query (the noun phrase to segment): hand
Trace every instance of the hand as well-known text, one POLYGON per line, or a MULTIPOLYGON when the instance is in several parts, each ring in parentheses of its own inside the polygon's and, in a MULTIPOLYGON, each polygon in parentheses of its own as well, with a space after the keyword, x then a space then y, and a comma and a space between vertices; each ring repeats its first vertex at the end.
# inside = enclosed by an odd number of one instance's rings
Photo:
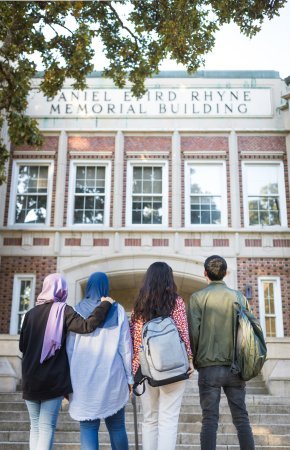
POLYGON ((128 384, 129 391, 129 395, 131 399, 132 398, 133 392, 133 384, 128 384))
POLYGON ((189 376, 189 378, 191 378, 194 371, 193 363, 192 360, 189 360, 189 367, 187 371, 187 372, 189 376))
POLYGON ((111 299, 113 298, 107 297, 101 297, 101 302, 106 301, 110 302, 111 304, 115 303, 115 300, 111 299))

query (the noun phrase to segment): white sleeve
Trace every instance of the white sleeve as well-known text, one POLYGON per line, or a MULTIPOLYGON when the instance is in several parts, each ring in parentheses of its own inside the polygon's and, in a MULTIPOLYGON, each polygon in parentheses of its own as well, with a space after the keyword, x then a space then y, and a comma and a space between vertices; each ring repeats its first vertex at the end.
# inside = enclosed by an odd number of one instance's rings
POLYGON ((119 348, 118 350, 122 358, 125 371, 128 384, 133 384, 134 381, 132 371, 132 361, 133 355, 132 348, 132 344, 130 332, 128 319, 124 309, 123 312, 123 321, 121 327, 120 333, 119 348))

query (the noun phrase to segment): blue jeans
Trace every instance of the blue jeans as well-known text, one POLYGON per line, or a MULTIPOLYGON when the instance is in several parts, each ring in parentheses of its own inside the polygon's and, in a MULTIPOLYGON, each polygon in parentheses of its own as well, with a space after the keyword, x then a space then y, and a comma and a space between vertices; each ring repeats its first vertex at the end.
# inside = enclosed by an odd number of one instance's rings
MULTIPOLYGON (((110 439, 112 450, 129 450, 127 435, 125 425, 125 408, 123 408, 115 414, 105 419, 106 426, 110 435, 110 439)), ((80 430, 81 450, 99 450, 99 445, 98 434, 100 423, 100 419, 89 421, 80 421, 80 430)))
POLYGON ((229 366, 211 366, 200 368, 198 380, 200 397, 200 403, 202 410, 202 427, 200 436, 201 450, 216 450, 216 439, 219 417, 219 406, 222 387, 227 398, 231 413, 233 422, 237 430, 238 438, 241 450, 254 450, 255 446, 252 432, 245 403, 245 382, 237 375, 231 374, 229 366))
POLYGON ((43 401, 36 401, 26 400, 26 403, 30 418, 30 450, 51 450, 53 446, 53 442, 54 436, 58 415, 63 397, 55 398, 43 401))

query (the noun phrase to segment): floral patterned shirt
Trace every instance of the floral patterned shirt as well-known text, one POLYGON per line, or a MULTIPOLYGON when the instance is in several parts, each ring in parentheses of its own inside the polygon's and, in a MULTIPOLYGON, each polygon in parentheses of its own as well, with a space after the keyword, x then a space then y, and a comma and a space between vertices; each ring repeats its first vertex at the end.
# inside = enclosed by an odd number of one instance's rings
MULTIPOLYGON (((179 295, 176 300, 174 308, 171 313, 170 317, 172 318, 175 323, 178 330, 181 338, 185 344, 188 356, 188 357, 192 357, 192 352, 190 346, 188 327, 185 305, 184 301, 179 295)), ((135 375, 137 371, 140 364, 139 361, 139 351, 141 344, 141 338, 142 328, 145 322, 141 319, 135 319, 133 311, 131 317, 130 324, 130 328, 133 345, 133 362, 132 360, 133 374, 135 375)))

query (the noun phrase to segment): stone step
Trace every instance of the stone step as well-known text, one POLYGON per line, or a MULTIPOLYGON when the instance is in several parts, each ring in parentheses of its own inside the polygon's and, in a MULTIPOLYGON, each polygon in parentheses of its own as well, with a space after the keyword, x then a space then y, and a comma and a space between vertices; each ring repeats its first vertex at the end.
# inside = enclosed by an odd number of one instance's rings
MULTIPOLYGON (((246 394, 246 401, 247 405, 254 404, 258 405, 259 404, 264 404, 286 405, 286 404, 290 405, 290 397, 273 396, 266 394, 258 395, 252 394, 246 394)), ((6 402, 13 403, 24 403, 21 393, 0 393, 0 411, 1 409, 1 404, 6 402)), ((199 405, 199 397, 198 392, 194 394, 185 394, 181 403, 186 404, 199 405)), ((222 392, 221 397, 221 405, 226 404, 227 406, 227 401, 226 397, 222 392)), ((64 405, 68 402, 65 402, 64 404, 64 405)))
MULTIPOLYGON (((255 443, 258 445, 288 445, 290 441, 290 434, 286 435, 259 435, 255 436, 255 443)), ((29 432, 17 431, 0 432, 0 442, 17 442, 21 443, 29 441, 29 432)), ((55 435, 55 444, 64 442, 71 443, 76 443, 80 441, 79 432, 58 432, 55 435)), ((179 433, 177 437, 177 444, 199 444, 199 433, 179 433)), ((222 445, 234 445, 238 443, 237 435, 235 433, 231 434, 217 434, 217 444, 222 445)), ((100 431, 99 435, 100 443, 105 444, 110 442, 108 432, 104 431, 100 431)), ((134 431, 127 430, 129 442, 134 442, 134 431)), ((139 433, 139 440, 141 443, 141 433, 139 433)))
MULTIPOLYGON (((267 424, 266 426, 260 425, 253 425, 253 433, 256 435, 266 435, 270 434, 281 435, 289 435, 289 424, 267 424)), ((17 422, 14 421, 4 420, 0 422, 0 431, 28 431, 30 426, 29 421, 30 420, 17 422)), ((79 432, 79 423, 75 421, 59 421, 57 427, 58 432, 79 432)), ((201 422, 193 423, 188 423, 180 422, 178 427, 179 433, 199 433, 201 428, 201 422)), ((230 433, 235 434, 235 426, 231 423, 226 424, 222 423, 219 423, 218 432, 228 434, 230 433)), ((134 431, 134 425, 132 421, 126 420, 126 427, 129 433, 134 431)), ((106 427, 103 421, 101 422, 100 431, 106 431, 106 427)), ((138 423, 138 430, 141 431, 141 420, 138 423)))
MULTIPOLYGON (((9 442, 2 442, 0 445, 0 450, 27 450, 27 443, 9 442)), ((80 450, 79 444, 67 443, 60 443, 53 446, 54 450, 80 450)), ((273 446, 263 445, 257 445, 255 450, 290 450, 290 445, 277 445, 273 446)), ((192 445, 184 444, 180 444, 176 446, 176 450, 200 450, 200 444, 192 445)), ((236 445, 217 445, 215 450, 239 450, 240 448, 238 444, 236 445)), ((111 450, 110 444, 102 444, 102 450, 111 450)), ((130 443, 129 450, 135 450, 135 445, 130 443)), ((139 449, 141 450, 141 446, 139 443, 139 449)))
MULTIPOLYGON (((267 414, 269 413, 262 414, 258 414, 254 413, 250 415, 250 420, 252 424, 290 424, 290 414, 267 414)), ((8 418, 18 422, 24 420, 28 421, 28 413, 24 411, 4 411, 0 411, 0 420, 4 420, 8 418)), ((201 413, 195 412, 184 412, 182 411, 180 415, 180 422, 201 422, 201 413)), ((225 423, 231 423, 232 420, 230 412, 221 412, 220 417, 220 422, 225 423)), ((64 421, 68 421, 70 418, 69 414, 65 412, 60 412, 59 417, 60 422, 64 421)), ((127 420, 133 421, 132 420, 133 413, 129 412, 125 415, 127 415, 127 420)))
MULTIPOLYGON (((264 414, 262 413, 285 414, 290 414, 290 405, 264 404, 248 404, 247 407, 249 413, 257 413, 264 414)), ((24 402, 0 402, 0 411, 9 413, 10 412, 27 412, 27 408, 24 402)), ((185 413, 190 412, 201 412, 200 405, 191 403, 186 401, 182 403, 181 412, 185 413)), ((225 413, 229 411, 228 403, 222 403, 220 406, 220 412, 225 413)), ((133 410, 132 404, 128 403, 126 407, 126 411, 129 412, 133 410)), ((141 406, 139 402, 137 405, 137 411, 141 413, 141 406)), ((65 405, 62 410, 66 411, 68 405, 65 405)))

